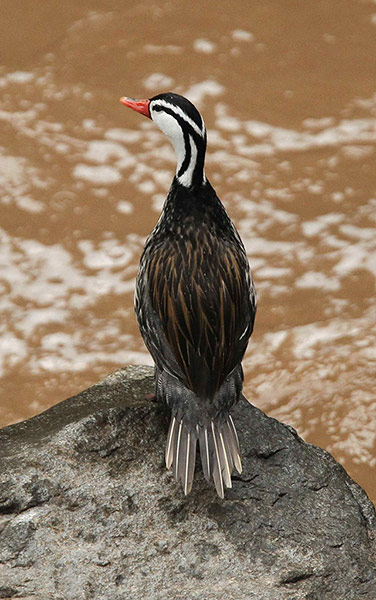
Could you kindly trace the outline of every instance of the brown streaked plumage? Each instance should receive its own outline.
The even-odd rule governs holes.
[[[244,247],[236,230],[204,173],[204,161],[206,146],[206,131],[201,115],[187,99],[169,92],[144,101],[122,100],[127,106],[152,118],[173,143],[177,156],[177,170],[159,221],[146,242],[140,265],[136,288],[135,309],[141,333],[156,365],[156,395],[167,403],[172,413],[166,448],[166,466],[173,469],[175,479],[182,482],[185,495],[191,490],[194,474],[197,442],[199,443],[203,472],[206,479],[213,478],[219,496],[224,497],[224,486],[231,487],[231,475],[234,468],[241,473],[239,442],[230,412],[241,393],[243,378],[241,362],[252,332],[256,309],[256,298]]]

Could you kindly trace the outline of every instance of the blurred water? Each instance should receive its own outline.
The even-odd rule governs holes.
[[[152,123],[119,105],[120,95],[146,97],[171,89],[188,96],[203,112],[208,129],[207,174],[241,233],[250,258],[259,298],[256,328],[244,362],[246,396],[266,412],[294,426],[303,437],[330,450],[375,499],[376,429],[375,375],[376,175],[375,3],[304,3],[299,10],[284,2],[229,3],[221,6],[211,1],[188,7],[185,2],[144,3],[141,9],[122,2],[31,3],[3,0],[0,13],[0,188],[0,420],[2,425],[27,417],[95,382],[98,378],[127,363],[152,363],[138,332],[132,308],[135,275],[144,240],[156,222],[175,168],[174,154],[167,140]]]

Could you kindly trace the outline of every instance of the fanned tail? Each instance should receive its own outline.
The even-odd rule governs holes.
[[[181,482],[185,495],[190,492],[193,484],[196,455],[197,440],[199,440],[201,460],[204,476],[208,482],[212,476],[218,494],[222,499],[224,495],[224,487],[232,488],[231,475],[235,467],[239,474],[242,470],[239,445],[237,434],[231,415],[225,420],[211,420],[205,425],[198,425],[194,428],[188,428],[183,420],[179,421],[174,415],[171,420],[166,447],[166,465],[168,469],[173,468],[174,477],[177,482]]]

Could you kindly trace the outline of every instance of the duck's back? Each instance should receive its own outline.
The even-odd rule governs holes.
[[[168,369],[170,365],[163,365],[163,349],[167,343],[184,378],[182,382],[198,396],[204,399],[212,399],[226,378],[240,363],[252,331],[255,311],[253,290],[245,250],[235,229],[209,182],[198,198],[194,190],[172,189],[159,223],[147,242],[141,263],[142,293],[138,292],[138,307],[145,300],[158,318],[165,338],[160,340],[160,353],[153,358]]]

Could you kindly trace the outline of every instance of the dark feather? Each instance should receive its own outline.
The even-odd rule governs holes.
[[[195,222],[195,226],[179,217],[176,225],[172,224],[163,239],[163,244],[154,243],[147,269],[148,285],[152,307],[159,318],[167,341],[189,387],[199,396],[212,397],[228,374],[239,364],[245,351],[253,325],[254,310],[251,303],[249,269],[244,249],[222,206],[222,231],[209,225],[211,207],[205,204],[197,211],[202,213],[200,220]],[[175,231],[185,225],[184,236]],[[188,200],[194,204],[198,202],[194,197]],[[213,190],[214,199],[219,202]]]

